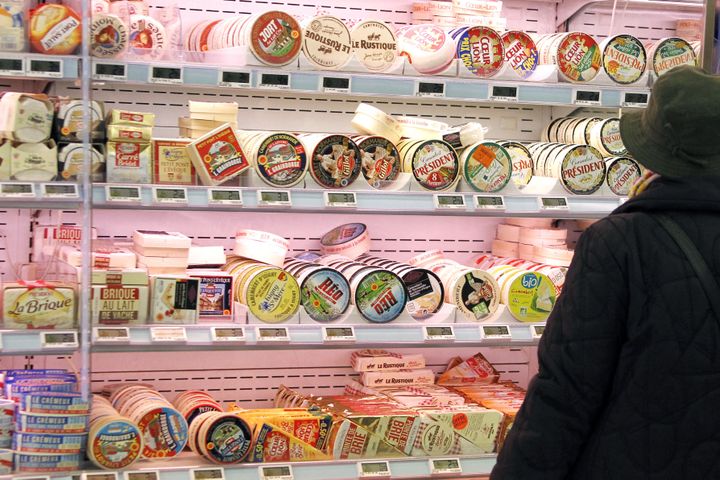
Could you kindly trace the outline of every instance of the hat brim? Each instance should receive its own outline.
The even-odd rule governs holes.
[[[672,154],[667,148],[652,141],[643,131],[642,123],[643,111],[625,111],[620,119],[620,133],[624,144],[630,154],[640,163],[649,170],[662,176],[671,177],[676,177],[683,176],[687,174],[677,161],[673,160]]]

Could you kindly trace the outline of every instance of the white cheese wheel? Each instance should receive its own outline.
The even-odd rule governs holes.
[[[306,59],[316,67],[324,69],[337,69],[343,67],[350,59],[352,55],[352,41],[350,32],[342,20],[334,16],[325,15],[315,17],[305,23],[303,34],[303,43],[302,48]]]
[[[455,58],[455,42],[441,27],[434,25],[414,25],[398,33],[398,48],[401,56],[405,56],[417,71],[424,74],[432,74],[439,73],[448,68]]]

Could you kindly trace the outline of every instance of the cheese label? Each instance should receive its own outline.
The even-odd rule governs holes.
[[[107,174],[107,181],[111,183],[136,183],[145,184],[152,183],[151,172],[151,151],[150,144],[144,143],[120,142],[107,142],[107,160],[106,164]]]
[[[408,299],[406,309],[409,315],[418,320],[422,320],[437,312],[443,306],[444,300],[444,288],[438,276],[429,270],[416,268],[400,275],[406,287],[408,295]]]
[[[401,168],[400,163],[400,156],[394,144],[385,138],[376,136],[370,136],[358,141],[363,175],[371,187],[378,189],[388,186],[398,177]]]
[[[541,273],[533,272],[527,272],[516,277],[509,286],[507,298],[507,306],[513,316],[518,320],[524,322],[544,322],[547,318],[555,305],[556,299],[556,290],[554,285],[547,276]]]
[[[201,443],[200,449],[207,458],[216,463],[225,464],[235,464],[244,460],[248,455],[251,449],[252,433],[246,422],[234,414],[218,414],[217,418],[210,418],[201,427],[198,442]]]
[[[606,181],[608,186],[614,194],[622,196],[627,196],[633,184],[640,178],[641,174],[639,166],[634,160],[628,157],[619,157],[606,160],[607,164],[607,174]]]
[[[630,84],[639,80],[646,70],[646,54],[645,49],[642,44],[636,37],[626,34],[613,37],[607,41],[603,53],[603,67],[608,76],[617,83],[622,84]]]
[[[504,49],[504,60],[520,78],[526,79],[533,74],[539,61],[539,54],[535,43],[529,35],[520,31],[510,31],[505,33],[502,37]]]
[[[273,462],[302,461],[312,461],[327,460],[330,458],[318,449],[314,448],[306,442],[284,431],[277,426],[263,422],[255,426],[255,438],[251,461],[264,463]]]
[[[459,35],[457,47],[457,56],[468,70],[475,75],[481,78],[488,78],[498,73],[504,62],[504,50],[503,41],[500,35],[494,30],[488,27],[480,26],[475,26],[466,30]]]
[[[137,421],[137,427],[142,433],[144,441],[142,456],[149,459],[160,458],[165,459],[177,456],[181,453],[187,442],[188,427],[184,418],[174,408],[157,406],[141,412]]]
[[[612,119],[609,119],[603,122],[600,128],[600,141],[603,148],[609,153],[613,155],[621,155],[627,152],[627,150],[622,139],[620,132],[620,120],[616,118]]]
[[[518,186],[527,185],[533,176],[533,160],[529,151],[524,145],[516,142],[508,142],[502,144],[504,149],[507,151],[510,156],[512,164],[512,181]]]
[[[48,414],[42,415],[30,414],[21,412],[18,416],[17,426],[19,430],[28,433],[70,434],[75,433],[83,433],[87,430],[89,415],[54,415]]]
[[[14,432],[12,441],[14,450],[29,453],[46,453],[50,454],[59,453],[79,453],[85,448],[86,434],[68,434],[64,435],[42,434],[35,434],[19,432]]]
[[[397,57],[397,41],[395,35],[388,25],[380,21],[372,20],[367,20],[359,23],[354,27],[351,34],[352,42],[352,48],[355,53],[355,57],[371,72],[380,72],[385,71],[394,65]]]
[[[227,276],[199,276],[200,281],[199,316],[229,316],[232,312],[232,278]]]
[[[118,16],[107,14],[98,13],[93,15],[90,27],[91,31],[90,37],[91,39],[90,51],[93,56],[101,58],[111,58],[116,57],[125,51],[128,44],[128,31],[126,25]]]
[[[5,287],[3,302],[4,312],[5,328],[15,329],[62,328],[72,328],[75,324],[75,296],[72,288],[36,286],[31,285],[26,287]]]
[[[300,289],[295,279],[286,271],[276,268],[269,268],[259,272],[248,281],[247,287],[246,300],[249,310],[260,320],[266,323],[280,323],[286,321],[296,313],[300,304]]]
[[[696,55],[691,45],[685,40],[678,38],[670,38],[661,41],[655,49],[653,56],[653,69],[656,74],[660,76],[681,65],[696,65]]]
[[[233,128],[228,124],[196,140],[188,146],[191,152],[195,166],[205,182],[212,184],[220,184],[238,175],[249,167],[249,163],[243,151]]]
[[[431,191],[441,191],[449,189],[456,184],[459,173],[459,162],[456,152],[450,145],[442,141],[432,140],[423,142],[416,147],[409,150],[413,153],[409,163],[406,159],[406,168],[410,170],[421,187]]]
[[[258,148],[255,168],[260,177],[271,186],[282,187],[292,187],[302,181],[307,170],[307,158],[303,144],[293,135],[285,133],[276,133],[266,137]]]
[[[196,184],[195,168],[191,161],[187,146],[190,141],[178,140],[153,139],[152,143],[153,163],[153,183],[158,184],[192,185]]]
[[[301,286],[301,302],[309,316],[315,321],[323,323],[331,322],[341,317],[347,310],[350,304],[351,297],[349,283],[337,270],[322,268],[307,275]]]
[[[148,287],[139,285],[109,285],[103,286],[93,285],[92,290],[92,319],[97,323],[105,325],[134,324],[145,324],[147,320],[148,296]]]
[[[295,18],[285,12],[277,11],[269,11],[260,15],[249,30],[251,50],[260,61],[269,65],[285,65],[297,58],[302,47],[301,28]]]
[[[11,107],[14,112],[14,121],[11,126],[12,130],[13,139],[22,142],[30,142],[35,143],[47,140],[51,132],[53,121],[53,115],[52,104],[45,100],[24,95],[19,97],[16,104]]]
[[[576,146],[566,153],[562,160],[560,177],[563,184],[572,194],[590,194],[595,192],[601,187],[605,177],[605,163],[599,151],[591,146]]]
[[[18,453],[14,455],[15,471],[19,473],[38,473],[59,472],[69,472],[81,469],[80,465],[84,457],[82,454],[40,454]]]
[[[73,54],[81,42],[81,19],[69,6],[54,4],[44,4],[30,12],[30,41],[33,51],[40,53],[59,55],[66,55]]]
[[[137,460],[142,453],[143,441],[141,430],[132,422],[125,419],[118,418],[104,421],[99,428],[92,427],[88,440],[88,457],[98,466],[105,469],[116,470],[126,468]]]
[[[481,320],[491,315],[497,310],[499,302],[500,296],[497,283],[490,275],[480,270],[470,270],[464,272],[455,282],[453,290],[451,293],[453,301],[458,307],[460,312],[468,319],[475,321]]]
[[[561,74],[570,81],[581,82],[586,82],[592,80],[597,74],[601,66],[601,54],[600,49],[593,37],[584,33],[574,32],[564,36],[559,45],[555,54],[558,68]]]
[[[387,323],[396,319],[403,311],[407,302],[407,292],[401,279],[395,274],[386,270],[377,270],[365,276],[356,287],[354,294],[355,305],[362,316],[373,323]]]
[[[130,24],[129,45],[135,54],[145,56],[152,58],[158,58],[162,56],[166,47],[167,42],[165,29],[162,23],[147,15],[131,15],[130,20]]]
[[[342,188],[350,185],[358,178],[361,168],[359,147],[346,135],[330,135],[320,140],[314,150],[310,167],[310,171],[314,180],[323,187],[330,188]]]
[[[24,14],[25,4],[24,0],[4,0],[0,2],[0,50],[7,51],[20,51],[24,49],[26,34],[27,22]]]
[[[199,280],[194,278],[165,278],[159,277],[154,280],[153,287],[151,312],[152,316],[150,322],[164,324],[196,324],[198,314]]]
[[[506,150],[498,144],[491,142],[483,142],[467,149],[463,154],[464,161],[463,166],[463,175],[468,184],[477,191],[484,192],[496,192],[503,189],[508,183],[512,175],[512,162],[510,156]]]
[[[352,54],[352,44],[350,33],[347,27],[341,19],[331,16],[321,16],[313,18],[304,30],[303,39],[303,51],[307,59],[320,68],[335,69],[344,66],[349,60]]]

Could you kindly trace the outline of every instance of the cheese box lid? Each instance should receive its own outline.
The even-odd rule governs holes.
[[[92,266],[96,268],[135,268],[136,260],[135,254],[126,248],[115,245],[111,242],[107,241],[101,241],[99,242],[93,242],[91,256]],[[61,245],[58,254],[61,260],[73,266],[78,267],[82,265],[82,251],[79,245]]]
[[[183,234],[178,232],[170,232],[158,230],[135,230],[133,233],[133,240],[135,244],[141,245],[147,247],[159,247],[182,248],[190,248],[191,244],[191,239]]]
[[[128,285],[148,285],[148,274],[146,270],[138,268],[130,268],[128,269],[119,270],[107,269],[94,269],[92,272],[91,282],[95,285],[105,284]]]
[[[138,263],[151,268],[157,267],[172,268],[180,268],[185,269],[188,265],[188,261],[187,257],[154,257],[137,254]]]
[[[236,114],[238,111],[238,104],[235,102],[209,102],[193,101],[191,100],[188,102],[189,106],[189,110],[191,113],[202,112],[220,114]],[[194,115],[190,116],[194,118]]]
[[[191,246],[188,255],[188,265],[192,267],[195,266],[211,266],[216,265],[223,266],[226,262],[226,256],[222,246]]]

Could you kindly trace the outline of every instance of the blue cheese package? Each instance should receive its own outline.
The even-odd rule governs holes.
[[[80,453],[84,451],[87,440],[87,434],[83,433],[79,434],[41,434],[20,432],[16,432],[13,436],[13,450],[24,453],[61,454],[67,454]]]
[[[20,411],[28,413],[45,414],[58,414],[62,415],[85,414],[89,413],[89,400],[83,400],[81,394],[74,392],[35,392],[19,396]]]
[[[5,397],[16,400],[22,395],[24,394],[36,392],[75,392],[77,389],[77,385],[75,381],[63,380],[62,380],[51,383],[46,382],[46,383],[31,381],[23,381],[11,384],[5,386]]]
[[[83,455],[79,454],[45,454],[17,453],[14,457],[15,471],[19,473],[35,473],[58,472],[66,472],[79,470],[82,461]]]
[[[20,412],[17,419],[17,426],[19,431],[30,433],[54,433],[58,434],[81,433],[87,432],[89,415],[65,415],[35,414]]]

